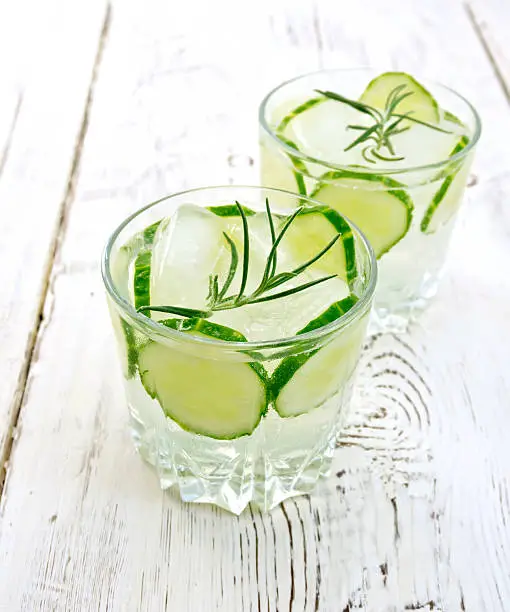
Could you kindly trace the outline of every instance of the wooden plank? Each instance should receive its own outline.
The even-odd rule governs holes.
[[[471,0],[465,4],[476,31],[492,62],[496,74],[508,98],[510,99],[510,53],[508,49],[507,38],[510,21],[510,5],[504,0]]]
[[[370,27],[357,8],[338,10],[338,3],[282,2],[267,11],[265,3],[241,8],[232,2],[182,4],[177,11],[163,1],[140,7],[125,2],[117,5],[97,85],[77,191],[55,268],[22,413],[22,436],[16,441],[0,515],[0,601],[13,610],[255,610],[399,612],[409,610],[496,612],[503,610],[510,593],[508,574],[508,476],[510,465],[504,437],[508,428],[506,363],[509,357],[508,303],[510,280],[500,272],[508,257],[510,221],[505,205],[505,144],[489,124],[477,164],[478,184],[473,188],[451,251],[448,271],[438,300],[408,337],[374,337],[365,354],[359,397],[331,478],[313,497],[291,500],[267,515],[248,512],[238,518],[208,507],[183,506],[174,495],[160,492],[155,478],[133,451],[126,428],[126,413],[97,265],[99,252],[112,225],[140,205],[169,191],[194,185],[256,179],[256,103],[263,91],[292,72],[345,61],[359,64],[378,60],[442,78],[472,96],[483,113],[505,127],[510,119],[505,98],[463,7],[435,0],[425,3],[398,0],[390,15],[374,1],[362,4],[375,20]]]
[[[482,116],[483,135],[473,170],[472,186],[449,257],[449,266],[440,295],[409,342],[413,350],[422,348],[422,364],[419,368],[411,352],[406,359],[427,381],[429,399],[422,403],[423,392],[408,406],[410,434],[424,432],[429,460],[404,458],[404,474],[394,474],[392,481],[401,480],[394,499],[400,537],[395,543],[395,556],[386,564],[397,588],[389,599],[399,609],[420,603],[439,610],[504,610],[510,593],[510,581],[501,569],[510,552],[505,534],[509,509],[506,501],[510,456],[500,439],[501,417],[505,422],[503,397],[509,392],[503,364],[507,362],[510,331],[507,323],[509,287],[507,278],[498,278],[496,260],[508,260],[510,255],[505,239],[510,223],[502,205],[507,182],[509,153],[500,132],[510,128],[510,115],[507,98],[480,41],[469,10],[459,3],[428,2],[420,3],[398,2],[393,8],[399,19],[389,19],[382,5],[370,2],[371,21],[366,21],[366,3],[356,3],[347,13],[335,17],[331,7],[321,14],[322,64],[335,65],[335,51],[338,41],[355,39],[362,25],[367,29],[363,57],[364,63],[381,68],[407,70],[448,84],[470,98]],[[380,393],[402,407],[420,382],[402,363],[381,377]],[[367,587],[368,609],[377,609],[378,590]],[[473,572],[472,557],[484,559]],[[406,357],[401,348],[396,349],[397,356]],[[381,550],[373,555],[382,560]],[[410,383],[403,383],[402,373]],[[411,482],[415,492],[410,495]]]
[[[9,451],[13,426],[17,418],[37,329],[41,322],[39,317],[45,295],[59,228],[64,220],[67,195],[71,187],[78,149],[81,145],[83,117],[101,30],[105,16],[105,3],[99,0],[79,9],[64,2],[21,2],[2,6],[0,45],[2,83],[0,139],[0,201],[4,204],[0,222],[0,257],[4,263],[0,299],[0,366],[3,381],[0,387],[0,488],[3,481],[3,465]],[[15,78],[19,88],[13,96],[8,88],[9,76]],[[5,58],[14,58],[14,69],[7,70]]]

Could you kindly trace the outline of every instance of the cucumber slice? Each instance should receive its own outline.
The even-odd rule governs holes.
[[[125,377],[128,379],[132,378],[136,373],[138,358],[136,339],[135,333],[130,325],[124,320],[120,318],[121,327],[126,341],[127,351],[127,366],[125,372]]]
[[[273,187],[292,192],[299,192],[305,179],[300,175],[296,174],[296,169],[287,152],[282,148],[277,147],[267,136],[262,136],[260,142],[261,151],[260,154],[260,171],[261,181],[264,186]]]
[[[409,74],[402,72],[386,72],[376,77],[370,82],[361,96],[359,100],[382,110],[385,108],[386,101],[391,92],[397,87],[404,85],[406,89],[401,93],[411,92],[412,94],[405,99],[398,105],[397,112],[401,115],[412,111],[412,117],[416,119],[430,123],[438,123],[440,119],[440,113],[438,103],[428,90],[424,87]],[[409,125],[410,122],[403,121],[401,126]]]
[[[276,369],[271,377],[270,390],[275,409],[282,418],[298,416],[321,404],[339,389],[353,372],[357,362],[364,331],[364,324],[359,323],[322,348],[285,358]],[[357,301],[357,296],[351,295],[333,304],[319,316],[297,333],[299,335],[323,326],[337,319],[351,309]]]
[[[319,185],[311,196],[344,215],[359,226],[373,247],[377,258],[381,257],[403,238],[411,225],[414,206],[412,200],[406,191],[403,184],[387,177],[374,174],[363,174],[347,171],[332,171],[321,176]]]
[[[302,175],[297,180],[301,179],[301,193],[304,194],[303,185],[307,186],[307,176],[315,176],[322,171],[320,162],[315,163],[310,160],[304,161],[299,154],[304,154],[315,160],[322,160],[341,165],[363,163],[364,160],[360,150],[346,150],[356,136],[347,126],[351,124],[358,124],[365,121],[364,116],[357,110],[347,105],[341,104],[324,96],[320,104],[318,99],[313,98],[308,102],[318,101],[313,104],[303,104],[284,118],[276,132],[278,139],[292,149],[285,152],[296,175]]]
[[[160,220],[145,228],[141,234],[143,238],[143,247],[136,257],[134,265],[134,277],[133,281],[134,297],[134,305],[136,309],[150,304],[150,281],[152,252],[151,248],[155,237],[156,232],[161,223]],[[150,317],[150,312],[146,315]],[[136,234],[135,239],[139,236]]]
[[[337,211],[327,206],[318,206],[304,209],[300,215],[298,215],[289,229],[285,238],[286,244],[296,261],[304,261],[312,257],[338,233],[342,236],[338,243],[323,257],[314,265],[315,269],[334,274],[350,283],[356,278],[357,274],[355,242],[350,226]]]
[[[129,324],[116,313],[114,306],[109,306],[114,333],[116,338],[123,376],[127,379],[131,379],[136,374],[137,362],[137,353],[135,333]]]
[[[247,342],[245,336],[240,332],[229,327],[210,322],[204,319],[197,318],[177,319],[173,318],[159,321],[159,323],[171,329],[183,332],[188,332],[225,341],[234,342]]]
[[[132,378],[136,372],[137,361],[136,334],[132,328],[118,313],[113,304],[109,302],[109,309],[113,327],[117,342],[123,376],[128,379]],[[111,269],[112,279],[117,292],[127,301],[132,301],[132,287],[129,286],[129,271],[134,252],[143,244],[143,233],[139,232],[127,244],[120,248],[112,260]]]
[[[150,280],[151,268],[152,252],[150,250],[140,252],[135,259],[134,268],[134,279],[133,283],[134,289],[134,305],[136,309],[150,304]]]
[[[265,370],[261,364],[204,359],[155,342],[150,342],[139,351],[138,361],[141,381],[148,394],[159,402],[165,414],[187,431],[217,439],[232,439],[252,434],[267,410],[268,398]],[[199,336],[213,337],[227,341],[245,341],[244,336],[235,330],[200,319],[186,320],[169,319],[164,322],[166,326]]]
[[[226,205],[216,206],[207,207],[208,210],[218,216],[223,217],[239,217],[240,215],[239,210],[236,204],[230,204]],[[247,217],[257,214],[256,212],[249,208],[245,206],[241,205],[243,211]]]
[[[156,232],[162,220],[160,220],[147,227],[143,230],[143,238],[145,246],[148,247],[152,245],[153,243]]]
[[[283,298],[277,302],[263,302],[246,306],[241,308],[216,312],[212,320],[218,323],[233,327],[245,335],[250,341],[255,341],[292,335],[323,310],[324,306],[349,294],[349,288],[343,279],[335,278],[306,292]],[[264,274],[268,254],[272,244],[270,227],[266,213],[258,213],[249,218],[250,254],[250,266],[246,290],[248,294],[255,290]],[[294,221],[279,246],[276,273],[289,272],[308,259],[302,248],[303,236],[309,236],[309,225],[303,216],[308,216],[311,209],[305,209]],[[320,215],[323,226],[318,232],[314,243],[308,245],[310,249],[310,258],[317,254],[338,232],[328,220]],[[241,221],[236,209],[230,218],[225,218],[224,229],[235,242],[241,255],[242,251],[243,235]],[[305,271],[302,276],[288,280],[285,289],[325,276],[324,271],[321,267],[322,258]],[[337,253],[330,261],[335,274],[345,269],[345,259],[341,241],[333,247]],[[343,224],[339,229],[343,234],[347,245],[352,239],[350,228],[335,211],[330,211]],[[288,216],[273,212],[272,217],[277,235],[288,217]],[[232,293],[239,289],[240,275],[236,274],[232,284]],[[293,227],[297,222],[302,229]]]
[[[119,250],[112,266],[112,278],[119,293],[127,300],[131,300],[131,292],[128,285],[130,260],[138,250],[134,265],[133,288],[133,300],[135,307],[150,304],[150,261],[151,257],[150,248],[153,243],[156,232],[162,220],[160,220],[137,233],[125,244]],[[111,306],[111,317],[114,330],[120,352],[122,371],[125,378],[130,379],[135,375],[137,366],[137,346],[136,335],[131,326],[114,311]]]
[[[358,299],[356,295],[352,294],[338,301],[333,304],[320,315],[311,321],[297,333],[299,335],[304,334],[324,326],[336,320],[345,314],[357,303]]]
[[[284,134],[285,130],[291,121],[297,116],[313,107],[323,103],[327,100],[322,96],[309,99],[296,107],[283,118],[279,124],[276,131],[279,135]]]
[[[462,166],[458,167],[444,179],[438,190],[435,194],[425,213],[420,225],[421,231],[427,234],[433,233],[440,227],[445,224],[454,216],[460,205],[467,178],[469,171],[469,164],[464,162]],[[452,156],[463,150],[469,142],[468,136],[462,136],[460,140],[449,155]]]
[[[288,156],[292,165],[292,171],[294,179],[296,183],[298,194],[306,196],[307,194],[307,190],[305,182],[304,175],[308,174],[307,168],[303,161],[294,155],[288,154]],[[287,138],[286,139],[283,135],[279,135],[280,140],[289,146],[299,151],[298,147],[294,142]]]
[[[340,246],[341,251],[333,251],[322,258],[318,264],[314,264],[316,269],[325,270],[335,273],[341,278],[351,281],[355,279],[357,274],[354,237],[350,226],[337,211],[325,206],[316,206],[303,209],[287,232],[283,246],[289,247],[291,260],[296,262],[303,261],[312,257],[338,233],[342,235]],[[257,242],[262,242],[261,238],[262,234],[268,235],[269,227],[264,213],[255,213],[243,206],[245,213],[248,209],[251,215],[256,215],[256,223],[252,222],[250,228],[251,237]],[[224,207],[210,207],[210,211],[224,217],[240,217],[239,212],[236,206],[226,206]],[[273,214],[273,218],[279,223],[285,218],[278,214]],[[285,258],[285,252],[280,248],[279,254]],[[265,244],[266,251],[271,244]],[[233,228],[229,226],[231,233]]]
[[[465,127],[462,121],[454,114],[444,109],[443,114],[444,120],[454,124],[458,126]]]

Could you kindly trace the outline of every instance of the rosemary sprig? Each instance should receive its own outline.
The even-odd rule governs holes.
[[[221,288],[218,275],[209,274],[209,289],[207,297],[207,310],[194,309],[179,306],[153,305],[145,305],[138,308],[138,312],[154,311],[168,313],[186,317],[210,318],[215,311],[227,310],[278,299],[292,295],[305,290],[334,278],[336,274],[328,275],[276,293],[269,293],[273,290],[298,276],[327,253],[341,237],[340,232],[321,250],[314,256],[291,271],[276,273],[277,263],[277,250],[286,233],[298,215],[303,211],[303,207],[296,209],[293,214],[286,218],[278,234],[276,232],[273,218],[268,199],[266,199],[266,210],[272,245],[267,258],[261,281],[251,294],[245,295],[250,263],[250,246],[248,220],[241,204],[236,201],[236,205],[242,221],[243,229],[243,252],[240,288],[237,293],[227,295],[237,271],[239,263],[239,254],[235,243],[227,233],[222,233],[230,250],[231,260],[226,277]]]
[[[406,85],[402,84],[391,90],[385,102],[384,110],[378,109],[358,100],[352,100],[334,92],[328,91],[314,90],[318,93],[328,98],[347,105],[370,117],[374,123],[370,125],[347,125],[348,129],[361,132],[343,151],[347,152],[359,145],[365,145],[362,150],[363,158],[370,163],[376,163],[377,159],[390,162],[403,161],[405,157],[397,154],[390,138],[407,130],[411,127],[402,123],[406,121],[422,125],[442,133],[452,133],[446,130],[428,122],[413,117],[414,110],[403,113],[397,112],[398,107],[404,100],[413,95],[414,91],[406,91]],[[388,153],[383,152],[384,148]]]

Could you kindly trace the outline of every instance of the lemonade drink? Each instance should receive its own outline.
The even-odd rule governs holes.
[[[427,302],[435,293],[457,212],[461,203],[476,143],[480,133],[480,123],[475,110],[467,101],[447,88],[427,83],[422,84],[406,73],[386,73],[376,76],[365,70],[341,71],[321,71],[297,78],[278,87],[265,98],[260,109],[261,178],[264,185],[288,189],[321,201],[350,218],[361,228],[373,246],[378,259],[379,279],[375,303],[378,328],[402,328]]]
[[[327,473],[339,431],[348,408],[358,356],[362,346],[375,283],[375,259],[369,245],[354,225],[347,223],[339,213],[294,194],[261,188],[226,187],[201,189],[172,196],[145,208],[124,222],[108,242],[103,263],[103,275],[124,373],[132,433],[140,454],[157,469],[162,487],[177,486],[184,501],[211,502],[239,514],[250,501],[267,510],[289,496],[311,491],[320,476]]]

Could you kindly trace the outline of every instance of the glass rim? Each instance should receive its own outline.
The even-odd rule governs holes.
[[[465,147],[453,155],[433,163],[402,167],[394,169],[386,168],[374,168],[373,172],[369,167],[365,168],[349,165],[336,164],[308,155],[297,149],[290,146],[280,139],[275,131],[270,127],[266,118],[266,108],[272,96],[287,86],[303,79],[323,74],[363,72],[376,71],[370,67],[356,67],[354,68],[343,68],[323,69],[309,72],[296,76],[281,83],[269,91],[260,102],[258,115],[260,126],[284,151],[301,160],[321,165],[330,170],[353,172],[362,176],[368,174],[386,175],[405,174],[442,168],[465,158],[474,148],[480,139],[482,124],[479,113],[469,100],[453,89],[439,82],[429,79],[423,79],[425,83],[430,83],[452,94],[466,105],[474,118],[474,129],[473,136]]]
[[[319,201],[285,190],[269,187],[249,185],[219,185],[182,190],[163,197],[144,206],[125,218],[110,235],[104,248],[101,259],[101,274],[107,293],[113,300],[118,308],[142,329],[154,335],[176,341],[183,341],[192,345],[213,347],[223,350],[240,351],[278,348],[301,344],[326,337],[346,327],[369,309],[375,291],[377,280],[377,262],[372,246],[357,225],[343,215],[342,216],[359,236],[368,255],[369,267],[369,278],[361,296],[351,309],[337,319],[321,327],[302,334],[273,339],[257,341],[238,342],[219,340],[213,338],[196,336],[164,326],[140,313],[125,299],[117,291],[110,271],[110,257],[112,249],[119,235],[135,218],[164,201],[184,195],[207,191],[241,190],[265,191],[283,194],[309,202],[315,206],[324,206]]]

